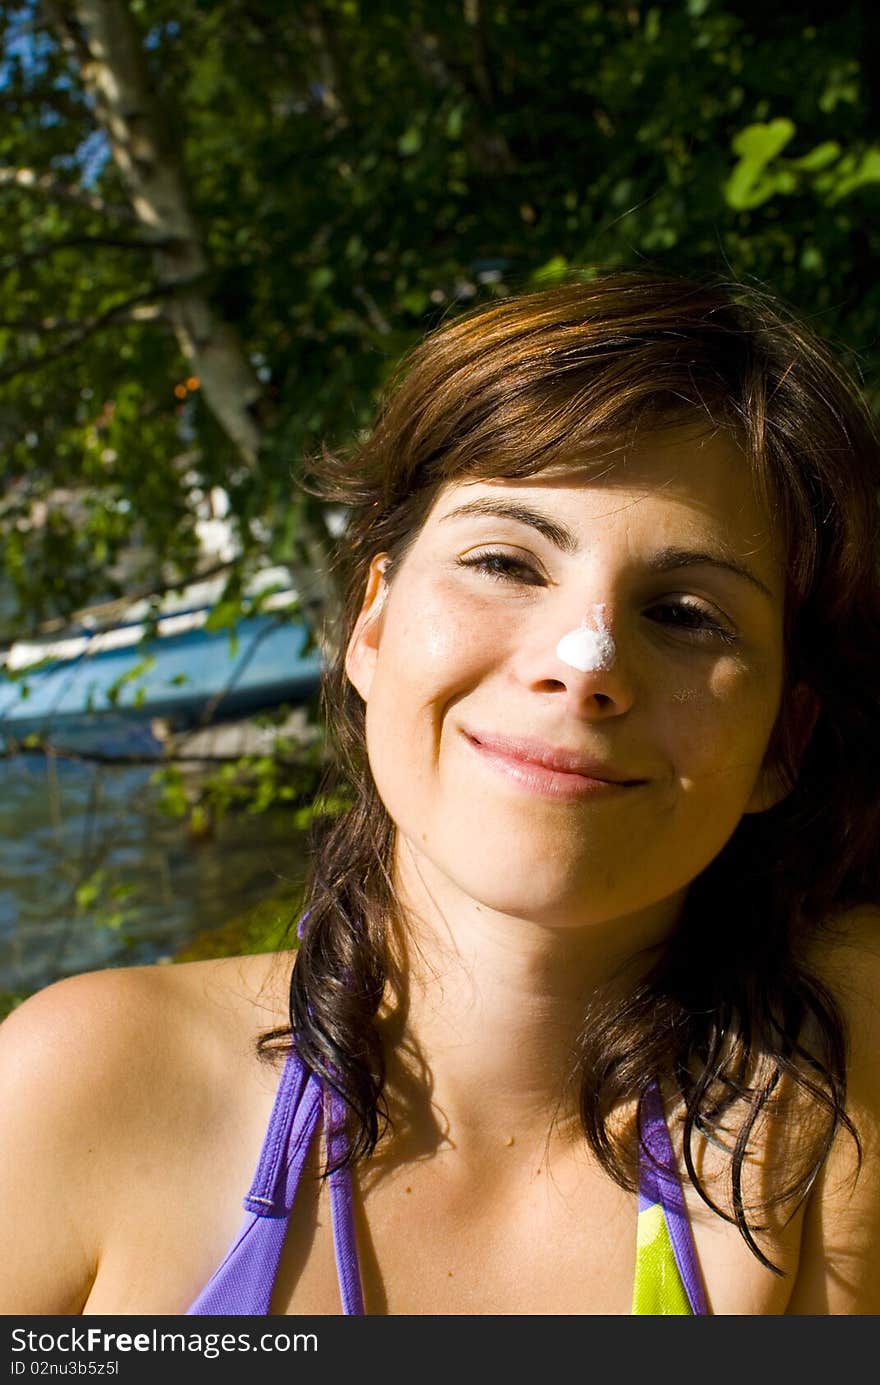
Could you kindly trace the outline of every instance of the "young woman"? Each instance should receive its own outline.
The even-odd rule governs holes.
[[[365,442],[347,458],[324,458],[312,488],[351,509],[339,560],[345,596],[325,706],[352,808],[318,835],[298,948],[278,955],[87,974],[49,987],[18,1008],[0,1030],[0,1310],[6,1313],[855,1314],[880,1312],[880,1016],[880,639],[878,444],[859,392],[811,333],[755,294],[638,274],[612,274],[485,307],[438,330],[414,353]]]

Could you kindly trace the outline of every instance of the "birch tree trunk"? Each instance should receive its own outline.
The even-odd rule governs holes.
[[[262,438],[261,411],[262,387],[236,329],[216,314],[204,286],[210,268],[202,236],[191,203],[182,163],[171,140],[145,64],[141,36],[125,0],[46,0],[49,16],[64,45],[73,52],[85,87],[95,102],[95,117],[105,133],[137,219],[157,245],[154,260],[159,290],[170,294],[168,312],[180,350],[199,382],[204,401],[248,468],[256,467]],[[330,574],[329,535],[326,527],[303,515],[299,537],[304,556],[291,555],[289,560],[304,606],[319,639],[324,639],[317,616],[331,608],[336,596]]]

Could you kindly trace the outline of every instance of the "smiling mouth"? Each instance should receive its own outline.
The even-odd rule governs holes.
[[[465,739],[486,764],[526,790],[551,798],[574,799],[600,794],[618,794],[648,781],[615,777],[611,769],[588,760],[574,752],[560,750],[533,742],[486,736],[465,732]]]

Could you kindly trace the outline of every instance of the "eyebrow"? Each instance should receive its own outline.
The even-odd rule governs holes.
[[[473,515],[486,515],[510,519],[535,528],[551,543],[567,555],[578,552],[579,544],[577,538],[565,525],[546,514],[514,500],[498,500],[491,497],[472,499],[442,516],[442,521]]]
[[[563,553],[573,555],[579,551],[579,543],[575,534],[561,522],[545,513],[515,500],[503,500],[486,497],[469,501],[444,514],[439,522],[476,515],[491,516],[509,519],[533,527]],[[651,573],[662,573],[693,566],[710,566],[733,574],[747,581],[773,601],[774,595],[770,588],[748,567],[738,559],[724,552],[669,546],[653,552],[644,564]]]

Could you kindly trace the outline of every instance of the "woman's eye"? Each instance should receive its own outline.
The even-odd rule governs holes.
[[[525,581],[532,583],[540,579],[540,574],[524,560],[502,552],[486,552],[458,558],[456,561],[459,566],[477,569],[498,580],[518,582]]]
[[[737,643],[737,636],[713,618],[710,613],[700,607],[688,603],[676,602],[666,602],[652,606],[648,612],[649,618],[657,621],[674,629],[706,639],[718,639],[731,644]]]

